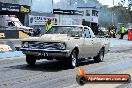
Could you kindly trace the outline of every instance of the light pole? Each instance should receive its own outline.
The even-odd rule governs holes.
[[[113,4],[112,15],[112,25],[114,25],[114,0],[113,0]]]
[[[114,5],[114,0],[113,1],[113,7]]]
[[[54,0],[52,0],[52,9],[51,13],[53,13],[54,5]]]
[[[54,0],[52,0],[52,9],[54,9]]]
[[[31,6],[33,2],[32,0],[31,0]]]

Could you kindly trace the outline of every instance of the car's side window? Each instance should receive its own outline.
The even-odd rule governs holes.
[[[83,34],[83,38],[91,38],[90,32],[88,28],[86,27],[84,27]]]
[[[93,34],[91,27],[90,29],[90,27],[88,28],[90,32],[90,38],[95,38],[94,32]]]

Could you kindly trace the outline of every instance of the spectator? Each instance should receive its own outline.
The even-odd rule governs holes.
[[[125,31],[126,31],[124,26],[122,26],[121,31],[120,38],[118,39],[123,39],[124,35],[125,35]]]

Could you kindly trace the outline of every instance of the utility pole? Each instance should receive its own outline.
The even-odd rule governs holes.
[[[113,4],[112,15],[112,25],[114,25],[114,0],[113,0]]]
[[[53,13],[54,5],[54,0],[52,0],[52,9],[51,13]]]
[[[114,5],[114,0],[113,1],[113,7]]]
[[[31,1],[31,6],[32,4],[32,0]]]

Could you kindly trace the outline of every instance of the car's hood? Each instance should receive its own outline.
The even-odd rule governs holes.
[[[55,42],[60,41],[64,41],[70,39],[69,35],[68,37],[67,34],[46,34],[42,36],[38,39],[40,40],[44,41],[42,40],[49,41],[57,41]]]
[[[38,41],[51,42],[59,42],[66,41],[72,38],[73,37],[67,36],[67,34],[46,34],[40,37],[36,37],[28,39],[25,40],[28,41]]]
[[[32,29],[34,28],[23,26],[19,26],[19,28],[28,29]]]

